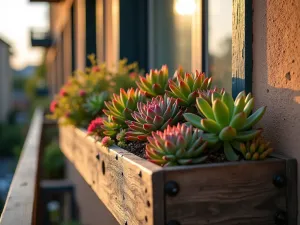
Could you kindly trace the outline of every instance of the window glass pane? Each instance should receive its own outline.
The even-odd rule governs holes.
[[[213,84],[220,87],[224,87],[227,91],[231,92],[232,88],[232,0],[207,0],[208,4],[208,53],[209,73],[213,78]]]
[[[164,64],[168,65],[171,75],[180,64],[186,71],[191,71],[192,65],[192,35],[193,19],[197,10],[198,4],[201,0],[152,0],[149,12],[151,14],[149,18],[150,22],[149,31],[149,47],[152,54],[150,52],[150,57],[149,64],[150,68],[158,68]],[[199,26],[195,29],[202,29]]]

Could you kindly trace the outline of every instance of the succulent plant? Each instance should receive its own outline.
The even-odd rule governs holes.
[[[199,97],[200,97],[204,99],[211,105],[212,105],[212,101],[211,103],[212,98],[215,99],[218,97],[219,98],[221,98],[225,90],[223,89],[225,88],[219,89],[216,87],[215,88],[206,90],[203,90],[199,91]]]
[[[144,94],[140,92],[140,90],[131,88],[131,89],[127,90],[127,93],[124,89],[120,89],[120,93],[119,95],[113,94],[113,97],[111,101],[105,103],[107,110],[105,108],[103,111],[106,115],[110,117],[111,121],[117,124],[122,128],[127,128],[127,124],[124,121],[133,119],[131,115],[136,108],[137,108],[137,104],[138,102],[142,102],[146,99],[145,98]]]
[[[261,135],[256,138],[250,141],[244,143],[242,142],[240,143],[238,142],[233,145],[233,147],[240,151],[243,155],[246,160],[263,160],[273,152],[273,148],[269,148],[270,142],[267,143],[262,137]]]
[[[95,135],[101,137],[99,136],[103,136],[103,131],[102,127],[103,125],[103,121],[104,119],[100,117],[97,118],[91,121],[88,127],[87,131],[88,135]]]
[[[179,124],[176,126],[168,126],[164,131],[160,131],[152,132],[152,137],[148,137],[148,142],[146,146],[146,156],[148,160],[156,164],[163,166],[170,166],[191,164],[195,164],[203,162],[207,158],[204,153],[206,152],[207,142],[202,140],[202,133],[204,132],[198,129],[193,129],[193,126],[188,126],[184,124]]]
[[[197,98],[196,103],[197,108],[203,116],[203,118],[197,115],[190,113],[185,113],[184,116],[186,120],[194,126],[206,132],[213,134],[223,143],[225,156],[228,160],[233,161],[238,160],[239,156],[234,152],[232,145],[234,141],[238,141],[243,142],[252,140],[263,131],[260,129],[252,129],[252,126],[256,124],[262,117],[267,107],[261,107],[255,112],[251,114],[254,106],[254,100],[250,93],[246,96],[244,91],[239,94],[234,101],[231,95],[224,91],[221,96],[213,95],[211,97],[212,107],[208,101],[201,97]]]
[[[188,106],[194,105],[199,94],[199,91],[205,91],[209,89],[211,85],[211,78],[207,78],[204,73],[199,73],[197,70],[195,74],[190,73],[186,73],[183,75],[179,72],[175,73],[176,79],[176,81],[172,80],[169,80],[169,85],[170,91],[166,91],[167,94],[172,97],[179,99],[179,103],[183,106],[190,107]]]
[[[101,140],[101,144],[106,147],[108,147],[114,144],[114,140],[111,139],[111,137],[106,136]]]
[[[146,96],[149,97],[155,97],[159,95],[164,95],[166,89],[168,85],[168,69],[166,65],[165,65],[159,70],[150,70],[150,74],[146,74],[146,77],[139,76],[140,80],[136,82],[137,86],[139,87],[141,91],[145,92]]]
[[[183,111],[180,108],[178,104],[178,100],[171,97],[163,96],[158,96],[150,101],[146,103],[139,102],[137,105],[137,111],[133,112],[132,116],[134,120],[129,120],[125,122],[128,124],[129,129],[126,133],[126,139],[131,141],[135,141],[137,140],[142,141],[146,141],[148,136],[150,136],[152,131],[163,130],[169,125],[174,125],[178,123],[182,116]]]
[[[108,92],[105,91],[99,94],[95,94],[91,96],[87,99],[85,105],[84,103],[84,108],[90,113],[94,116],[95,115],[102,111],[105,105],[104,106],[104,101],[108,100]]]
[[[114,137],[115,137],[121,128],[122,128],[121,125],[115,122],[113,122],[111,116],[107,117],[109,118],[103,120],[103,126],[101,127],[103,130],[103,134],[107,136]]]

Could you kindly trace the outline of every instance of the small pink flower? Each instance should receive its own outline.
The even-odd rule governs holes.
[[[112,145],[113,143],[113,141],[110,137],[106,136],[102,139],[102,141],[101,142],[103,146],[108,147]]]
[[[79,96],[82,97],[84,97],[86,95],[86,91],[82,90],[79,91]]]
[[[59,93],[60,96],[64,97],[68,95],[68,93],[63,89],[61,89]]]
[[[101,127],[103,124],[103,118],[99,117],[91,121],[89,125],[87,130],[89,135],[92,134],[99,133],[101,131]]]
[[[99,72],[101,71],[99,67],[100,66],[93,66],[92,69],[93,74],[94,73]]]
[[[56,100],[53,100],[50,105],[50,112],[53,113],[54,113],[55,109],[58,108],[58,104]]]

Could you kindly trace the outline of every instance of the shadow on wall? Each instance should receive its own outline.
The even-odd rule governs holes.
[[[300,127],[300,28],[300,2],[296,0],[264,0],[262,1],[253,1],[254,14],[253,18],[253,92],[256,97],[256,107],[264,105],[268,106],[266,114],[261,122],[265,125],[264,135],[273,143],[275,150],[283,152],[287,155],[295,157],[300,161],[300,153],[298,144]]]

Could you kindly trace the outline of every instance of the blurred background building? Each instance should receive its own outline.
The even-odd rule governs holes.
[[[13,71],[10,62],[10,55],[12,54],[10,45],[6,42],[0,38],[0,122],[6,122],[7,120],[8,115],[11,109],[12,103],[12,91]]]

